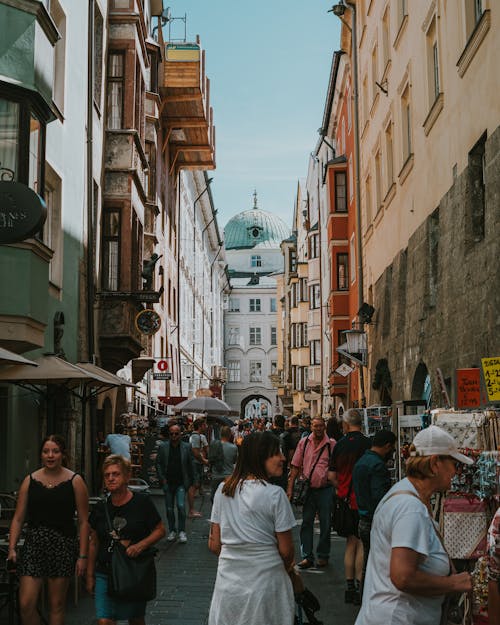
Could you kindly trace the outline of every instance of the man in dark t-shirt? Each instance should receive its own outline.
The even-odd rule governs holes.
[[[156,462],[158,476],[164,492],[167,518],[169,533],[166,540],[173,541],[177,539],[177,528],[179,532],[178,539],[180,543],[187,543],[187,536],[185,531],[186,519],[186,495],[194,480],[193,458],[189,444],[181,440],[181,433],[180,426],[176,423],[169,425],[169,440],[161,445],[158,451]],[[178,526],[175,519],[174,504],[177,508]]]
[[[352,482],[352,475],[354,467],[357,461],[371,445],[369,439],[361,433],[363,419],[362,412],[357,409],[348,409],[343,416],[343,426],[344,436],[337,442],[330,459],[328,478],[336,489],[336,496],[340,498],[348,498],[350,508],[357,511],[357,504]],[[346,583],[345,602],[359,605],[361,601],[360,589],[363,561],[363,549],[362,544],[357,535],[352,535],[347,537],[344,560]]]

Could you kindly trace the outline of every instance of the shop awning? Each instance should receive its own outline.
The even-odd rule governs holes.
[[[133,388],[137,388],[135,384],[124,379],[92,363],[84,362],[77,362],[76,366],[94,376],[101,379],[103,382],[103,386],[124,386]]]

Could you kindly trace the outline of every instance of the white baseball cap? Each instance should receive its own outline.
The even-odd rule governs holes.
[[[415,451],[411,452],[411,456],[417,456],[446,455],[451,457],[458,461],[468,465],[473,464],[473,460],[458,451],[457,445],[453,437],[444,430],[435,425],[431,425],[418,433],[413,440],[413,444],[416,448]]]

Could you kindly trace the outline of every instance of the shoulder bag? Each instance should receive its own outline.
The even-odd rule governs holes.
[[[156,552],[155,548],[148,548],[136,557],[131,558],[126,555],[126,548],[118,539],[113,536],[114,531],[109,514],[107,501],[104,505],[107,523],[109,531],[112,536],[112,540],[109,550],[111,554],[111,563],[108,575],[108,587],[107,594],[113,598],[131,601],[148,601],[156,598],[156,571],[154,559]]]

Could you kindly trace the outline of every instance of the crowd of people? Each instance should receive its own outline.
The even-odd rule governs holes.
[[[459,463],[470,464],[471,460],[460,452],[452,436],[437,426],[429,426],[415,435],[406,466],[406,477],[394,484],[389,470],[397,442],[394,433],[380,429],[371,440],[362,433],[362,411],[351,409],[342,414],[342,421],[276,417],[271,424],[261,419],[221,427],[209,443],[206,419],[195,420],[188,437],[180,421],[174,419],[162,427],[155,465],[164,496],[167,529],[149,495],[129,489],[132,468],[126,454],[109,454],[103,464],[103,484],[106,494],[89,512],[89,497],[83,477],[68,468],[64,441],[57,435],[46,436],[40,448],[41,467],[28,475],[22,483],[10,530],[8,559],[17,569],[20,581],[19,603],[22,625],[39,625],[39,615],[36,609],[44,578],[48,583],[49,625],[63,625],[66,595],[71,577],[81,575],[95,598],[96,617],[101,625],[127,619],[131,625],[145,624],[146,599],[119,597],[110,591],[113,544],[119,541],[128,559],[138,559],[166,536],[166,540],[187,543],[186,519],[202,515],[195,507],[196,494],[209,470],[212,507],[208,548],[218,556],[217,575],[209,613],[209,625],[261,623],[265,625],[293,625],[296,613],[295,599],[301,583],[296,571],[329,566],[331,532],[339,500],[343,502],[350,520],[344,531],[336,529],[346,539],[344,556],[345,602],[361,606],[355,625],[378,625],[383,622],[399,625],[436,625],[442,621],[446,598],[455,593],[471,593],[472,577],[467,571],[457,572],[445,549],[431,511],[432,494],[447,491]],[[489,591],[490,625],[500,625],[500,508],[494,517],[489,534]],[[295,557],[293,536],[298,488],[302,493],[302,522],[300,530],[300,557]],[[316,519],[319,523],[319,535],[313,530]],[[22,548],[17,546],[24,531]]]

